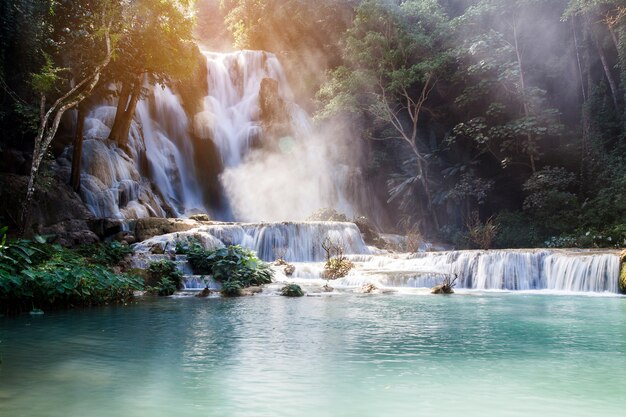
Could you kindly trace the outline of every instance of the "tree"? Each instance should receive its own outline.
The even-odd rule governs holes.
[[[181,78],[192,72],[195,45],[192,41],[193,19],[192,2],[185,0],[138,0],[131,3],[124,13],[124,24],[121,29],[115,57],[107,71],[106,76],[109,81],[117,82],[122,87],[116,92],[118,100],[116,115],[108,138],[114,140],[121,148],[125,149],[131,124],[137,104],[142,95],[145,79],[152,84],[156,83],[164,85],[172,79]]]
[[[81,102],[93,91],[99,80],[102,72],[111,60],[114,48],[112,41],[111,29],[113,22],[113,12],[108,2],[102,2],[95,15],[87,14],[82,23],[82,29],[93,28],[89,33],[92,37],[100,39],[104,50],[104,56],[94,63],[84,62],[88,68],[84,68],[79,72],[83,77],[64,93],[60,93],[52,105],[48,107],[47,97],[56,93],[61,79],[60,74],[66,70],[56,66],[50,56],[46,56],[46,62],[39,72],[32,75],[32,89],[41,96],[39,101],[40,115],[39,126],[35,139],[29,180],[21,214],[19,234],[23,235],[29,222],[33,199],[40,167],[48,149],[57,132],[63,114]],[[75,80],[72,76],[68,80]]]
[[[426,116],[432,117],[436,114],[430,103],[431,96],[440,79],[445,78],[450,59],[444,34],[447,18],[436,1],[424,0],[403,2],[400,6],[380,0],[366,0],[357,9],[354,23],[345,35],[344,65],[333,71],[330,81],[320,90],[319,97],[326,104],[319,117],[328,117],[339,111],[368,114],[374,118],[371,131],[371,138],[377,140],[399,140],[405,145],[408,155],[402,169],[390,181],[390,201],[410,194],[412,202],[425,201],[416,207],[421,218],[431,217],[434,227],[439,229],[439,219],[433,205],[433,185],[429,169],[429,164],[435,150],[430,142],[419,136]],[[403,200],[404,207],[409,211],[410,201]],[[419,190],[417,195],[410,192],[415,186]]]
[[[464,64],[467,88],[455,99],[458,105],[468,110],[471,118],[457,125],[454,130],[455,136],[469,138],[481,152],[489,153],[506,166],[516,162],[512,157],[517,153],[525,154],[528,159],[528,165],[532,173],[537,171],[537,161],[541,156],[541,140],[547,137],[554,137],[561,134],[563,127],[558,121],[559,111],[546,105],[546,91],[527,82],[527,71],[524,51],[525,31],[529,33],[529,17],[527,13],[535,7],[542,7],[546,0],[527,0],[513,4],[503,0],[483,0],[471,8],[455,22],[470,38],[460,51],[459,58]]]

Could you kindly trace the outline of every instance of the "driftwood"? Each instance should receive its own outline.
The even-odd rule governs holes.
[[[432,288],[431,291],[432,294],[453,294],[455,285],[459,275],[455,273],[453,278],[449,275],[445,276],[442,283]]]

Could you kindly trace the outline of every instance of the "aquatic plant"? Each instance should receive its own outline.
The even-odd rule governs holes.
[[[148,279],[150,283],[156,283],[156,285],[151,286],[151,290],[161,296],[168,296],[174,294],[175,291],[183,289],[183,275],[174,262],[170,260],[165,259],[163,260],[155,261],[151,262],[148,268]]]
[[[300,297],[304,296],[304,293],[302,289],[299,285],[294,283],[292,283],[285,285],[280,291],[280,295],[288,297]]]
[[[240,296],[241,294],[242,286],[240,282],[235,280],[230,280],[223,283],[222,286],[221,294],[224,296],[229,297],[233,297]]]

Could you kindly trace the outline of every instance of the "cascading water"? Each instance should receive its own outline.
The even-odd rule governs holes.
[[[258,51],[243,51],[228,54],[206,53],[208,92],[196,114],[187,114],[181,100],[170,88],[150,87],[148,95],[138,103],[128,142],[128,154],[107,139],[115,114],[114,102],[95,108],[86,119],[81,194],[88,207],[97,217],[126,218],[181,216],[210,211],[214,202],[208,201],[202,187],[207,181],[207,171],[222,171],[218,178],[230,212],[212,211],[220,218],[251,222],[301,221],[320,207],[333,207],[351,216],[354,202],[368,202],[367,189],[356,170],[347,163],[336,138],[316,137],[305,112],[295,105],[282,68],[274,55]],[[398,255],[378,255],[364,244],[357,227],[346,223],[268,223],[216,224],[173,235],[157,237],[139,245],[137,249],[149,252],[151,246],[160,245],[162,250],[185,235],[199,238],[206,247],[237,244],[256,251],[262,259],[271,261],[279,255],[296,264],[295,279],[320,279],[324,256],[320,243],[327,237],[343,243],[347,254],[351,254],[357,267],[337,285],[358,286],[368,282],[385,287],[430,287],[440,283],[444,276],[458,275],[458,287],[471,289],[522,290],[539,289],[584,292],[618,292],[619,257],[613,253],[533,250],[521,251],[471,251]],[[212,142],[221,161],[198,161],[198,140]],[[208,165],[221,163],[219,169]]]
[[[208,93],[197,113],[190,115],[186,113],[181,99],[170,88],[148,87],[149,95],[138,103],[128,142],[128,155],[106,139],[116,113],[112,102],[95,108],[86,119],[85,140],[81,195],[89,208],[97,217],[126,218],[184,216],[207,211],[219,220],[270,221],[303,220],[319,208],[333,207],[350,215],[355,214],[351,200],[365,201],[366,187],[358,181],[358,172],[339,160],[336,140],[313,136],[308,116],[294,102],[281,65],[273,54],[260,51],[241,51],[227,54],[206,52]],[[227,203],[208,201],[201,185],[209,181],[207,172],[222,169],[219,186]],[[214,161],[196,161],[198,141],[212,141],[222,165],[216,169]],[[263,105],[269,101],[274,106],[272,115]],[[265,86],[268,92],[275,95],[269,98],[262,96]],[[230,207],[225,211],[214,207]]]
[[[352,259],[362,265],[344,279],[346,284],[355,285],[370,282],[383,286],[400,287],[431,287],[440,283],[445,276],[456,276],[458,288],[486,290],[549,290],[575,292],[603,292],[618,293],[618,288],[620,263],[619,253],[575,250],[495,250],[491,251],[467,251],[433,252],[394,256],[357,256]]]
[[[342,246],[346,253],[363,254],[368,254],[373,251],[364,242],[358,228],[353,223],[331,222],[295,222],[255,224],[251,223],[221,223],[198,227],[189,231],[162,235],[147,240],[135,246],[136,251],[148,253],[157,245],[161,253],[175,247],[176,242],[190,238],[200,241],[204,247],[211,249],[226,246],[238,245],[255,251],[262,260],[272,261],[280,257],[290,262],[319,262],[325,260],[325,253],[320,243],[327,238]]]
[[[129,155],[107,140],[116,110],[114,106],[108,105],[99,106],[86,117],[81,178],[81,194],[87,206],[98,218],[130,218],[180,216],[191,213],[206,211],[193,164],[193,148],[189,133],[188,121],[179,100],[169,88],[150,88],[149,96],[138,102],[135,119],[131,125],[128,141]]]

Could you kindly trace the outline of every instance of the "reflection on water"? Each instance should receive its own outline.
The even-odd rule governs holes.
[[[423,296],[352,296],[292,299],[265,297],[238,299],[177,299],[145,300],[136,305],[0,320],[0,417],[145,416],[460,416],[622,416],[626,399],[626,298],[573,297],[521,294],[474,294],[449,297]]]

